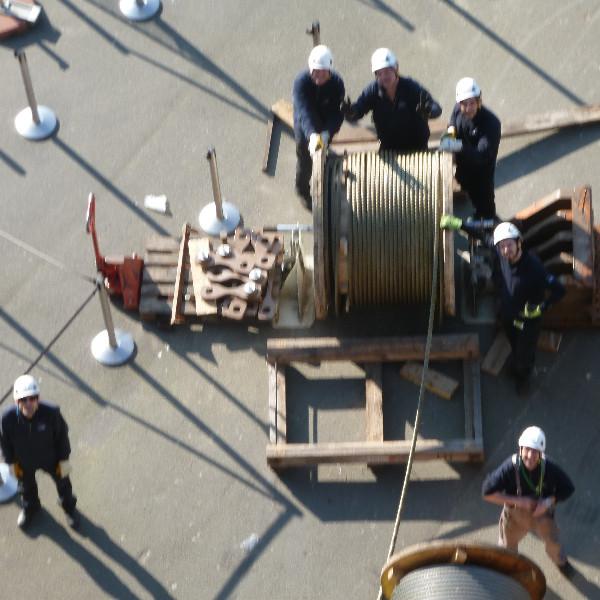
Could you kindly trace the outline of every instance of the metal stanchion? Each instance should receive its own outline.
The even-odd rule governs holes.
[[[18,488],[18,483],[15,477],[12,476],[10,472],[9,467],[6,463],[0,463],[0,503],[4,503],[11,499],[16,495]]]
[[[24,137],[31,140],[39,140],[44,139],[53,134],[58,124],[57,119],[53,111],[49,108],[45,106],[37,104],[28,67],[26,56],[24,51],[20,50],[15,50],[15,56],[19,62],[29,106],[20,111],[14,119],[15,127],[18,133]]]
[[[97,334],[93,339],[91,343],[91,350],[92,354],[97,361],[104,365],[111,366],[116,366],[124,363],[130,358],[133,353],[135,346],[132,335],[122,330],[114,328],[109,302],[108,295],[105,288],[102,274],[98,273],[96,280],[96,284],[98,291],[105,325],[106,329]]]
[[[232,233],[241,221],[240,211],[232,204],[223,200],[221,194],[220,185],[217,167],[216,154],[214,147],[208,149],[206,157],[209,163],[213,193],[214,202],[207,204],[201,211],[199,215],[199,224],[202,230],[208,234],[214,236],[218,236],[224,230],[227,234]]]
[[[120,0],[119,5],[120,10],[124,16],[133,21],[142,21],[150,19],[157,13],[160,8],[160,0]]]

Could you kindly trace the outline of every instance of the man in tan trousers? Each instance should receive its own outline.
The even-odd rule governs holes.
[[[533,532],[544,542],[547,553],[563,574],[568,577],[573,575],[574,569],[569,562],[559,539],[559,532],[554,516],[556,504],[569,498],[574,491],[573,483],[560,467],[545,455],[546,441],[544,432],[538,426],[531,426],[524,430],[518,441],[519,453],[509,457],[495,470],[486,476],[481,490],[484,500],[503,506],[499,523],[499,545],[517,551],[520,540],[529,532]]]

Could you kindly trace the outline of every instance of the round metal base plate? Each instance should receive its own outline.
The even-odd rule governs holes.
[[[18,487],[18,482],[10,473],[8,465],[4,463],[0,463],[0,476],[2,480],[2,484],[0,486],[0,503],[6,502],[13,498],[16,495]]]
[[[135,344],[132,335],[120,329],[115,329],[115,336],[117,343],[117,348],[111,348],[107,330],[103,330],[94,337],[91,343],[91,352],[95,359],[102,364],[108,366],[116,366],[125,363],[131,356],[135,348]]]
[[[160,0],[144,0],[142,4],[138,4],[135,0],[120,0],[119,5],[120,10],[124,16],[133,21],[142,21],[150,19],[157,13],[160,7]]]
[[[27,139],[34,140],[42,140],[52,135],[56,129],[58,122],[54,112],[49,108],[42,105],[38,105],[38,114],[40,119],[40,123],[35,123],[33,119],[31,108],[29,106],[20,111],[14,119],[15,128],[19,134]]]
[[[199,224],[201,229],[206,233],[212,236],[218,236],[223,230],[229,234],[233,233],[240,222],[241,218],[239,210],[233,204],[224,201],[222,204],[222,211],[224,216],[223,220],[217,219],[216,206],[214,202],[206,205],[199,214]]]

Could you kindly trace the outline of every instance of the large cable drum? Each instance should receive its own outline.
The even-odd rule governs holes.
[[[452,211],[452,156],[435,152],[404,154],[391,151],[381,151],[320,155],[316,155],[313,166],[313,214],[315,237],[315,305],[318,318],[325,318],[332,307],[334,311],[380,305],[415,305],[428,304],[432,294],[434,248],[437,244],[439,271],[436,275],[440,313],[454,314],[454,285],[452,251],[452,236],[440,232],[438,226],[441,213]]]
[[[383,596],[386,600],[542,600],[546,591],[546,582],[543,572],[534,562],[516,552],[495,546],[449,541],[434,541],[407,548],[391,557],[382,570],[380,579]]]

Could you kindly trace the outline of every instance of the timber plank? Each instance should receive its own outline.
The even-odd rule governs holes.
[[[186,260],[189,266],[189,256],[188,245],[191,228],[190,223],[184,223],[182,230],[182,237],[179,250],[176,276],[173,295],[171,321],[171,325],[178,324],[184,322],[184,315],[180,314],[183,298],[183,293],[189,267],[184,272],[184,263]]]
[[[267,343],[267,360],[271,362],[307,362],[311,363],[323,361],[352,361],[361,363],[374,362],[389,362],[422,359],[424,354],[426,339],[424,335],[419,337],[349,338],[325,337],[321,338],[287,338],[269,339]],[[433,336],[431,343],[430,360],[447,360],[479,356],[478,336],[474,334],[452,334]]]
[[[481,370],[489,374],[496,376],[500,373],[507,359],[511,352],[510,344],[506,336],[503,332],[499,332],[493,342],[485,357],[481,366]]]
[[[425,375],[424,385],[427,390],[449,401],[459,385],[459,382],[429,367]],[[406,362],[400,370],[401,377],[419,386],[420,386],[423,376],[423,365],[413,362]]]
[[[407,462],[411,446],[411,440],[399,440],[401,441],[320,443],[314,444],[268,444],[266,450],[268,464],[275,468],[331,463],[352,463],[387,464]],[[445,459],[455,461],[483,461],[483,445],[473,440],[456,439],[446,440],[426,439],[428,440],[417,440],[414,457],[418,460],[432,460]]]
[[[474,414],[473,399],[474,395],[473,388],[474,383],[471,374],[471,366],[468,360],[463,360],[463,392],[464,414],[464,419],[465,439],[474,439],[474,428],[473,424]]]
[[[208,301],[202,298],[201,290],[205,285],[210,285],[210,281],[202,269],[201,265],[196,262],[196,256],[202,251],[209,251],[211,242],[209,238],[196,238],[189,241],[189,254],[191,258],[191,262],[190,267],[192,275],[192,281],[196,302],[196,315],[201,316],[215,315],[218,311],[216,301]]]
[[[480,374],[481,370],[478,359],[465,360],[465,362],[469,364],[471,375],[470,379],[472,386],[473,423],[474,437],[476,443],[482,447],[482,455],[483,453],[483,422],[482,415],[481,392]]]
[[[366,441],[383,441],[383,403],[382,380],[382,367],[381,363],[372,363],[364,366],[366,375],[365,382],[366,408]]]
[[[287,439],[287,409],[286,388],[285,365],[277,365],[276,370],[277,412],[277,440],[281,443],[286,443]]]
[[[267,363],[269,392],[268,399],[268,412],[269,434],[269,439],[271,444],[277,444],[277,437],[277,368],[276,364]]]

